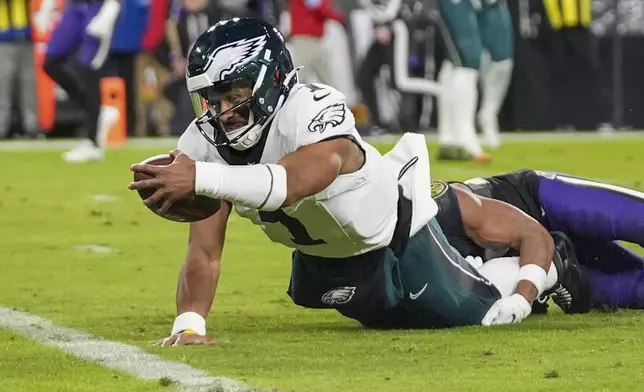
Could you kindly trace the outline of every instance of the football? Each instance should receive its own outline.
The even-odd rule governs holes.
[[[221,201],[204,196],[196,196],[179,200],[172,204],[166,212],[159,212],[163,202],[159,202],[147,207],[157,215],[169,220],[177,222],[196,222],[207,218],[215,214],[220,209]],[[174,157],[169,154],[164,154],[151,157],[141,162],[143,164],[163,166],[173,163]],[[151,196],[155,190],[154,188],[137,189],[140,198],[144,200]],[[141,173],[134,173],[134,180],[139,181],[154,178],[150,175]]]

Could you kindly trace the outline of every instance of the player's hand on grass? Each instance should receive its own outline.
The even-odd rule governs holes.
[[[521,294],[512,294],[514,295],[497,300],[488,311],[482,320],[481,324],[485,326],[519,323],[530,314],[532,309],[530,304]]]
[[[174,150],[170,154],[175,158],[172,163],[166,166],[159,166],[144,164],[138,164],[132,165],[131,170],[136,173],[143,174],[154,177],[133,182],[129,184],[129,189],[133,190],[149,188],[156,188],[156,191],[148,198],[143,202],[148,206],[154,205],[158,202],[163,202],[160,212],[166,212],[172,204],[178,200],[189,197],[194,196],[195,184],[195,176],[196,170],[195,161],[178,150]]]
[[[196,333],[187,331],[185,332],[178,333],[169,337],[157,340],[150,343],[150,346],[166,347],[173,346],[200,345],[214,345],[215,341],[207,336],[203,335],[199,335]]]

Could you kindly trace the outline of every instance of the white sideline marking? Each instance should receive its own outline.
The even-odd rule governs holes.
[[[177,386],[181,390],[189,392],[243,392],[260,391],[228,378],[208,376],[205,372],[182,363],[167,361],[156,355],[148,353],[137,347],[94,337],[86,333],[69,328],[56,326],[49,321],[37,316],[3,307],[0,307],[0,327],[12,330],[28,338],[50,346],[56,347],[65,352],[85,360],[94,362],[104,367],[124,372],[140,379],[156,381],[165,377],[174,381],[173,385]]]

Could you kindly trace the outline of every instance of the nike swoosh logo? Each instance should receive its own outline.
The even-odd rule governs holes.
[[[414,300],[418,298],[426,289],[428,285],[428,283],[426,283],[422,288],[421,290],[414,294],[410,292],[409,295],[410,299]]]
[[[325,98],[331,94],[329,93],[326,94],[321,96],[316,96],[314,95],[313,97],[314,101],[319,101]]]

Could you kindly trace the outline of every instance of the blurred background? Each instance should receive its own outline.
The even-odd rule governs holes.
[[[117,130],[127,137],[179,136],[194,116],[184,82],[185,55],[198,35],[219,20],[235,16],[252,16],[262,18],[278,26],[292,46],[301,45],[302,23],[307,17],[298,14],[302,5],[323,14],[322,42],[330,68],[327,73],[306,66],[300,76],[305,81],[323,81],[336,87],[344,93],[358,120],[360,132],[366,135],[393,132],[436,132],[438,113],[435,93],[421,94],[402,89],[393,81],[391,47],[393,40],[391,21],[377,20],[365,1],[349,0],[122,0],[123,5],[112,41],[112,50],[101,72],[106,80],[123,80],[122,84],[102,85],[109,90],[103,103],[115,99],[123,114]],[[503,132],[545,130],[610,131],[624,129],[644,129],[644,79],[640,76],[644,65],[644,0],[510,0],[507,4],[510,13],[513,38],[514,60],[509,87],[498,116],[498,123]],[[42,59],[47,47],[47,35],[33,33],[32,19],[40,4],[38,0],[0,0],[0,138],[72,138],[83,121],[84,112],[69,100],[64,90],[51,81],[42,70]],[[405,64],[410,77],[437,82],[439,70],[447,52],[441,18],[437,16],[437,1],[403,1],[394,18],[407,26]],[[146,26],[140,33],[130,34],[128,28],[134,24]],[[307,62],[306,53],[297,51],[296,63]],[[62,13],[66,2],[58,1],[57,12]],[[386,2],[374,3],[376,7],[386,8]]]

